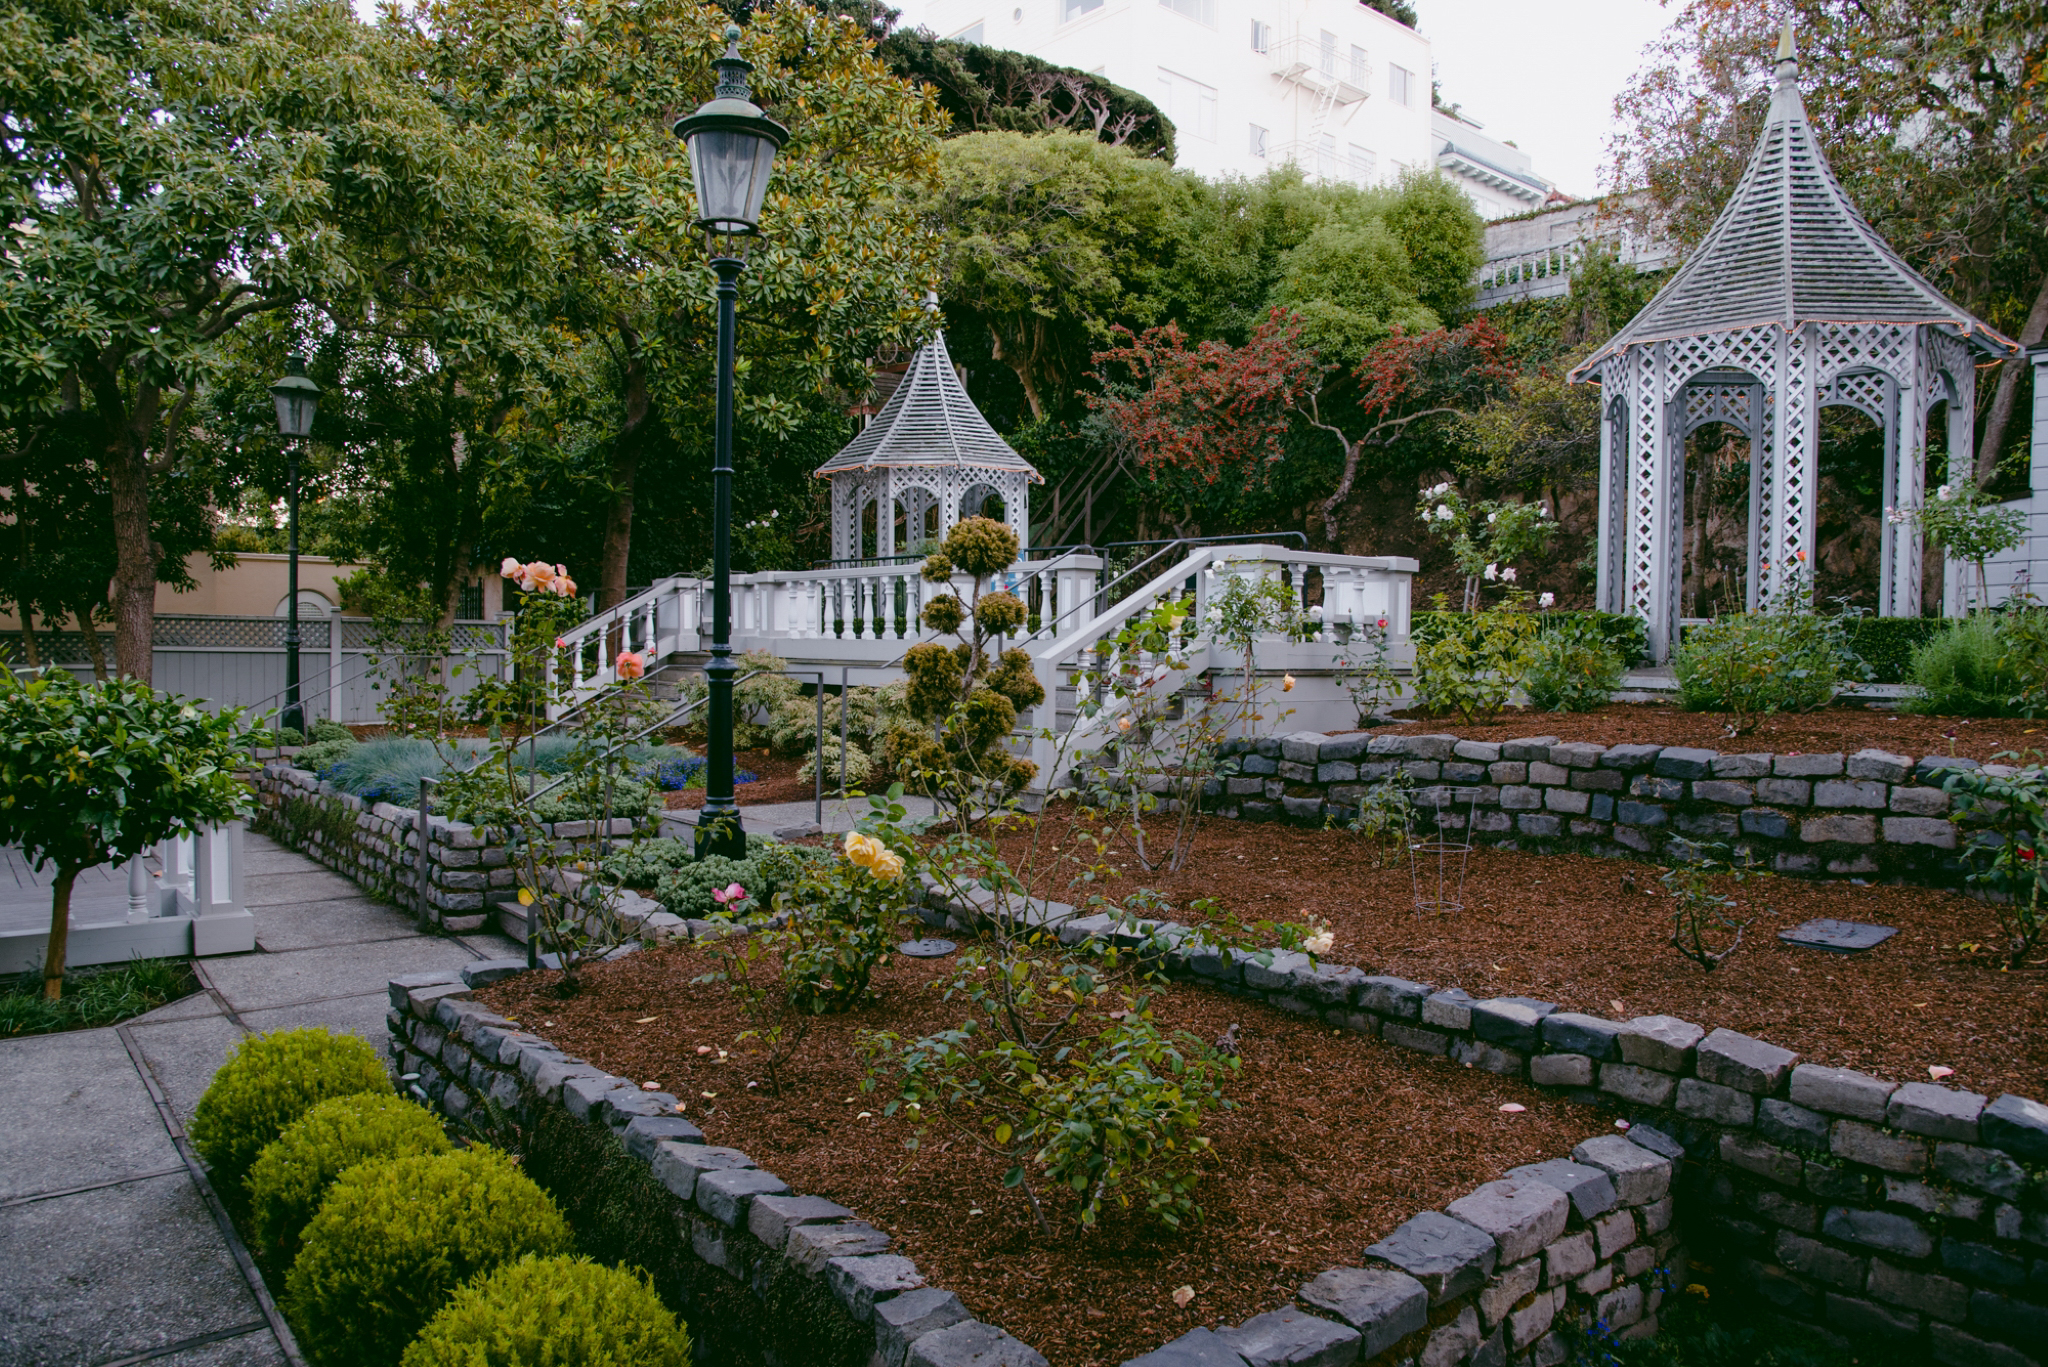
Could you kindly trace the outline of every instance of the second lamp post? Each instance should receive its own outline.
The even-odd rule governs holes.
[[[714,514],[713,618],[708,681],[706,799],[696,827],[695,852],[699,858],[714,854],[736,859],[744,857],[746,841],[734,797],[733,716],[734,667],[730,643],[730,538],[732,467],[732,424],[737,283],[744,268],[744,242],[757,226],[774,157],[789,133],[751,101],[747,74],[754,68],[736,52],[741,30],[735,25],[725,28],[726,52],[715,64],[719,80],[712,99],[673,127],[689,150],[700,227],[705,230],[717,279],[717,355]]]
[[[310,432],[321,391],[318,385],[305,375],[305,358],[294,356],[288,359],[287,374],[271,386],[279,434],[287,440],[288,472],[288,596],[286,642],[286,703],[280,725],[300,733],[303,740],[306,727],[300,696],[300,658],[298,558],[299,449]]]

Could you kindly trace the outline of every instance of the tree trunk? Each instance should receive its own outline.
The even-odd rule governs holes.
[[[1980,487],[1987,485],[1995,474],[2000,447],[2015,408],[2020,380],[2027,362],[2024,352],[2041,343],[2048,334],[2048,274],[2044,274],[2038,291],[2024,323],[2018,340],[2023,350],[2022,355],[2004,360],[1994,393],[1976,460],[1975,479]]]
[[[102,456],[111,496],[112,522],[117,554],[113,591],[115,662],[118,674],[149,684],[153,675],[153,615],[160,547],[153,541],[149,495],[149,470],[145,443],[134,438],[133,424],[111,415],[107,420],[110,430]],[[155,403],[137,401],[138,422],[144,408],[153,413]]]
[[[42,663],[33,621],[33,608],[27,603],[18,603],[22,637],[27,666],[31,669],[39,669]]]
[[[91,606],[78,608],[76,614],[93,668],[95,682],[104,683],[108,677],[107,663],[103,645],[95,624]]]
[[[651,410],[646,366],[638,351],[637,337],[622,328],[629,353],[624,396],[625,421],[614,443],[610,474],[611,495],[606,514],[598,589],[598,608],[614,607],[626,599],[632,525],[634,515],[638,463]]]
[[[1006,347],[999,331],[991,324],[990,329],[992,358],[1009,366],[1017,376],[1034,420],[1043,419],[1044,411],[1028,356],[1018,354],[1018,349]]]
[[[70,904],[74,884],[80,870],[75,867],[60,864],[52,892],[51,926],[47,945],[44,972],[44,995],[47,1000],[61,999],[64,968],[67,954]]]

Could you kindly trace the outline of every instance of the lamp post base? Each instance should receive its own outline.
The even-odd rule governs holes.
[[[731,807],[715,810],[708,806],[701,811],[695,827],[694,856],[699,860],[712,856],[718,856],[738,861],[746,857],[747,843],[738,808]]]

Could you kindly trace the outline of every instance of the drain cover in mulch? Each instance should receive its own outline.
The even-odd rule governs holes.
[[[1846,954],[1867,951],[1898,932],[1893,927],[1830,919],[1817,919],[1780,932],[1780,938],[1790,944]]]
[[[924,958],[933,958],[942,957],[952,953],[957,947],[955,943],[949,940],[936,938],[928,938],[909,941],[899,945],[899,952],[911,957]]]

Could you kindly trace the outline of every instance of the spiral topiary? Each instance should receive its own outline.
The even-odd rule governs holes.
[[[251,1244],[267,1271],[280,1272],[289,1268],[297,1252],[302,1232],[334,1181],[357,1164],[368,1160],[450,1152],[452,1147],[438,1120],[425,1109],[397,1095],[366,1093],[323,1100],[296,1120],[262,1151],[246,1177]]]
[[[299,1253],[288,1275],[283,1307],[309,1361],[320,1367],[394,1367],[412,1339],[464,1282],[525,1254],[565,1254],[573,1243],[569,1227],[553,1200],[498,1150],[481,1145],[459,1152],[363,1162],[340,1175],[304,1232]]]
[[[369,1043],[357,1036],[307,1028],[245,1038],[236,1046],[201,1098],[188,1131],[192,1143],[213,1172],[217,1188],[233,1203],[241,1201],[245,1176],[265,1146],[320,1101],[364,1093],[390,1094],[393,1087],[382,1063]]]
[[[689,1367],[691,1344],[683,1326],[660,1300],[642,1271],[604,1268],[583,1257],[526,1258],[506,1264],[457,1291],[404,1352],[401,1367]]]

